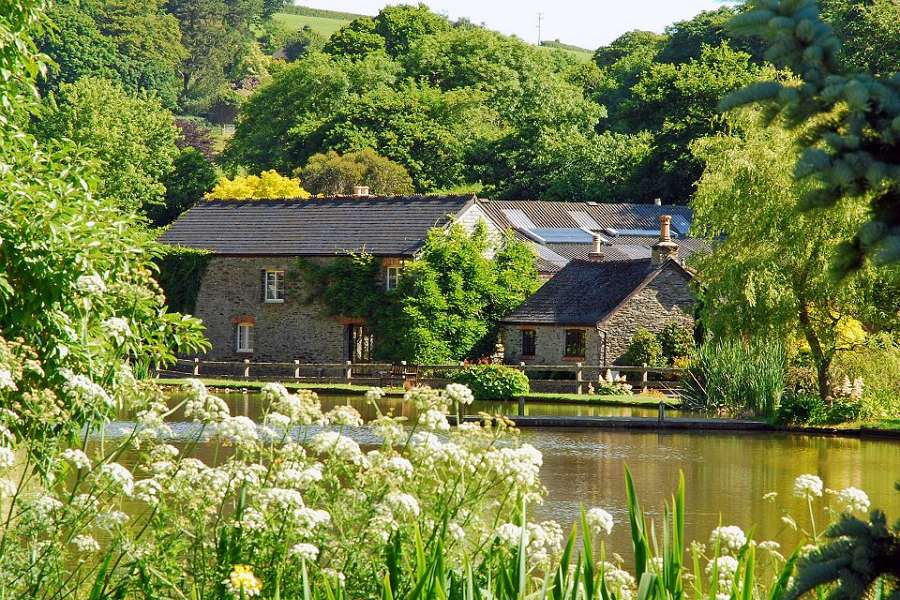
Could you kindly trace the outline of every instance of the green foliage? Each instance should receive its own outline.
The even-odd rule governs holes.
[[[799,560],[796,577],[784,596],[785,600],[795,600],[808,592],[835,584],[828,598],[894,598],[900,595],[900,519],[890,528],[885,513],[880,510],[872,510],[868,523],[848,514],[842,515],[840,521],[829,526],[824,535],[830,541],[814,549]]]
[[[180,103],[182,107],[197,111],[208,108],[216,98],[227,89],[235,68],[240,62],[255,37],[252,27],[258,23],[263,11],[263,0],[167,0],[166,7],[169,13],[178,19],[183,41],[187,51],[187,57],[180,65]]]
[[[900,418],[900,378],[896,377],[900,370],[900,340],[897,335],[885,334],[871,336],[862,347],[842,353],[836,358],[833,370],[834,381],[843,381],[845,378],[852,382],[861,378],[862,386],[862,397],[856,403],[860,419],[883,419]]]
[[[190,314],[194,312],[201,282],[208,266],[211,255],[208,251],[190,248],[171,246],[166,246],[163,254],[157,259],[159,284],[165,294],[166,302],[170,310],[186,314]]]
[[[841,41],[840,60],[850,72],[869,72],[874,76],[888,77],[895,73],[900,63],[900,4],[892,0],[875,0],[863,3],[850,0],[822,0],[820,4],[822,18],[830,24]]]
[[[385,40],[385,47],[389,54],[394,58],[407,54],[412,47],[427,36],[446,31],[450,29],[450,24],[446,17],[435,14],[424,4],[420,3],[416,6],[406,5],[388,6],[381,10],[374,19],[374,31]]]
[[[643,328],[639,328],[634,334],[629,342],[629,346],[623,358],[626,364],[639,366],[644,365],[651,367],[661,367],[666,365],[666,358],[660,338],[655,333]]]
[[[162,181],[166,189],[164,205],[155,205],[148,208],[147,214],[152,224],[159,227],[167,225],[177,219],[179,215],[191,207],[203,197],[216,184],[218,177],[215,169],[206,157],[194,147],[188,147],[180,151],[174,162],[174,170]]]
[[[795,164],[794,175],[808,182],[800,203],[806,208],[831,207],[839,211],[842,205],[862,197],[868,200],[871,212],[844,244],[832,262],[837,271],[845,275],[863,268],[866,258],[871,256],[883,263],[900,262],[900,161],[898,147],[900,115],[900,83],[894,62],[890,72],[878,77],[871,73],[847,74],[841,61],[841,42],[831,27],[819,18],[816,0],[766,2],[754,0],[749,3],[753,9],[733,19],[730,26],[736,31],[757,34],[771,44],[765,58],[779,64],[785,64],[802,77],[801,86],[792,82],[766,81],[742,89],[729,96],[721,105],[726,108],[764,101],[771,113],[781,113],[788,128],[801,130],[796,144],[802,151]]]
[[[335,57],[344,57],[352,60],[363,58],[370,54],[386,53],[386,43],[384,38],[376,32],[376,23],[371,17],[358,17],[331,35],[324,47],[324,52]]]
[[[369,185],[371,195],[401,195],[413,193],[412,180],[403,166],[379,155],[371,148],[361,150],[340,155],[333,151],[313,155],[301,172],[305,187],[313,194],[329,196],[352,193],[354,185]]]
[[[309,300],[320,298],[327,311],[336,316],[364,318],[375,339],[374,354],[380,360],[398,361],[405,360],[421,364],[437,364],[484,356],[492,352],[499,320],[528,297],[540,284],[531,251],[526,245],[509,236],[497,243],[490,239],[482,223],[470,235],[456,223],[448,229],[435,229],[430,232],[418,258],[405,264],[397,288],[386,292],[381,277],[382,264],[376,258],[366,254],[342,257],[323,265],[301,260],[300,271],[313,290]],[[486,253],[492,248],[497,251],[493,259],[487,258]]]
[[[471,365],[453,373],[449,377],[454,382],[464,384],[472,390],[476,400],[511,400],[528,393],[530,390],[528,377],[520,370],[502,365],[488,364],[490,365]]]
[[[73,83],[83,77],[100,77],[117,82],[131,93],[145,92],[156,94],[167,108],[176,108],[180,81],[178,70],[186,54],[177,20],[165,11],[159,0],[145,2],[134,0],[109,1],[105,0],[78,2],[63,0],[54,7],[54,28],[40,39],[41,49],[57,64],[51,70],[51,77],[42,85],[46,89],[56,89],[60,83]]]
[[[712,253],[698,258],[695,264],[703,278],[701,322],[713,335],[766,337],[783,340],[804,339],[816,370],[822,399],[831,392],[831,366],[837,356],[854,348],[856,342],[841,334],[854,319],[864,321],[871,312],[869,291],[878,277],[874,269],[865,268],[843,282],[834,281],[827,268],[839,253],[839,244],[866,219],[865,201],[846,202],[830,211],[800,211],[796,200],[809,189],[806,181],[796,181],[791,172],[796,156],[795,135],[774,124],[764,127],[755,113],[731,116],[743,132],[743,139],[729,135],[707,139],[694,145],[695,152],[707,165],[693,201],[695,234],[715,240]]]
[[[692,328],[675,322],[671,322],[663,327],[657,335],[660,342],[663,356],[669,365],[672,365],[676,359],[691,357],[695,347],[695,342]]]
[[[758,339],[747,342],[724,339],[707,341],[698,348],[693,357],[684,382],[684,404],[698,409],[726,413],[735,416],[746,414],[771,418],[775,416],[785,388],[786,355],[784,347],[776,341],[768,339]]]
[[[106,80],[88,77],[74,83],[60,85],[58,94],[49,101],[42,117],[36,125],[39,137],[45,141],[67,138],[78,144],[90,157],[103,163],[102,180],[97,190],[100,195],[113,200],[128,211],[147,211],[152,205],[163,205],[166,191],[163,181],[173,169],[178,150],[175,143],[178,133],[171,114],[152,96],[131,96],[120,86]]]
[[[834,425],[858,420],[860,416],[860,406],[858,402],[847,398],[837,398],[828,403],[815,393],[808,393],[801,391],[786,391],[782,398],[774,417],[775,423],[782,425]]]

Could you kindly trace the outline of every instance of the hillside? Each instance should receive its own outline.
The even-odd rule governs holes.
[[[281,11],[275,14],[273,18],[279,23],[292,30],[297,30],[307,26],[317,33],[327,37],[354,19],[366,15],[323,9],[319,9],[303,6],[295,5],[286,7]],[[555,41],[543,41],[539,47],[546,50],[558,50],[568,53],[580,61],[590,61],[593,54],[591,50]]]

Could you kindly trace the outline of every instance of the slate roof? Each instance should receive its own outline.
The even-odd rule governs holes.
[[[592,222],[600,228],[659,230],[659,216],[666,214],[673,216],[673,229],[680,231],[679,227],[692,222],[692,211],[689,206],[624,203],[564,202],[515,200],[504,201],[479,199],[479,205],[501,229],[513,228],[522,224],[515,221],[523,215],[538,228],[577,228],[594,229]]]
[[[617,236],[605,238],[611,241],[609,245],[604,244],[603,248],[604,260],[615,261],[651,258],[652,247],[658,240],[658,236]],[[588,260],[592,248],[591,244],[565,243],[549,243],[543,246],[557,255],[569,260],[574,259]],[[679,259],[686,259],[695,252],[709,250],[709,242],[698,238],[676,238],[675,242],[679,245]],[[548,271],[557,271],[562,265]],[[548,263],[547,267],[552,267],[555,263]]]
[[[570,262],[513,312],[503,319],[504,323],[574,325],[594,325],[606,316],[654,270],[650,260],[604,261],[595,262],[575,259]]]
[[[219,255],[296,255],[321,256],[363,250],[375,255],[399,256],[412,255],[420,248],[429,229],[445,224],[473,201],[473,196],[401,196],[385,197],[370,196],[307,199],[203,200],[178,218],[160,238],[162,243],[205,249]]]

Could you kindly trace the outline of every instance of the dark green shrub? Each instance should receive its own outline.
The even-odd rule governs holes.
[[[848,397],[836,398],[830,404],[820,398],[817,393],[812,393],[788,391],[782,399],[775,417],[775,422],[780,425],[834,425],[857,420],[860,415],[861,406],[859,402]]]
[[[662,348],[662,352],[668,365],[672,365],[676,359],[692,356],[695,346],[693,332],[692,328],[683,325],[676,322],[669,322],[657,335]]]
[[[666,362],[663,354],[663,347],[657,335],[647,329],[641,328],[636,331],[632,338],[628,349],[623,358],[628,365],[640,366],[645,364],[651,367],[660,367],[665,366]]]
[[[472,390],[476,400],[510,400],[529,392],[530,388],[528,377],[522,372],[514,368],[501,365],[471,365],[450,374],[450,378],[453,382],[465,384]]]

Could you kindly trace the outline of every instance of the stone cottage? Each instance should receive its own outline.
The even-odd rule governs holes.
[[[308,301],[309,292],[298,269],[298,258],[321,263],[350,252],[365,251],[381,260],[381,285],[390,288],[397,284],[403,262],[413,258],[422,246],[429,230],[455,221],[470,229],[480,221],[490,222],[473,196],[438,196],[381,197],[364,195],[306,200],[230,200],[202,201],[183,215],[161,236],[162,243],[209,250],[212,254],[199,286],[194,312],[204,323],[212,348],[206,358],[214,360],[230,360],[326,362],[368,361],[373,341],[362,321],[331,317],[320,303]]]
[[[569,361],[591,364],[620,364],[634,333],[641,327],[656,332],[672,321],[689,326],[693,323],[695,295],[691,285],[693,274],[681,263],[678,244],[672,240],[670,230],[671,216],[662,214],[658,239],[649,258],[607,260],[603,253],[604,246],[598,237],[587,259],[572,259],[552,278],[500,323],[506,361],[510,363],[558,364]]]

